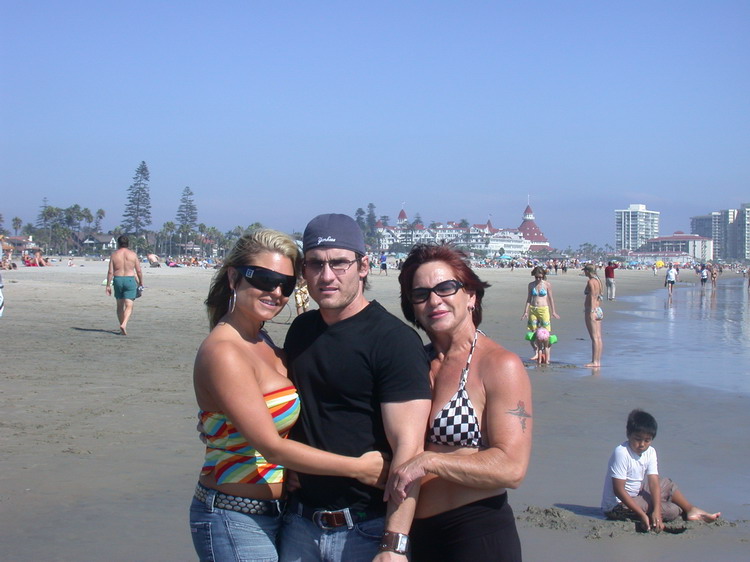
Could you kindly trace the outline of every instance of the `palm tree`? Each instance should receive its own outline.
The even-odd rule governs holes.
[[[172,238],[176,230],[176,225],[173,221],[168,221],[164,223],[162,230],[166,236],[169,242],[169,246],[168,255],[172,255]]]
[[[86,231],[87,234],[91,232],[91,225],[94,220],[93,214],[91,212],[89,208],[84,208],[81,212],[81,219],[87,224]]]
[[[14,235],[17,236],[18,232],[21,228],[23,223],[21,218],[19,217],[14,217],[12,220],[12,226],[14,231]]]
[[[101,222],[106,215],[105,211],[102,209],[98,209],[95,214],[95,225],[94,227],[97,233],[102,231],[101,230]]]
[[[205,248],[206,232],[207,226],[203,223],[199,223],[196,227],[199,236],[200,242],[200,254],[205,257]]]

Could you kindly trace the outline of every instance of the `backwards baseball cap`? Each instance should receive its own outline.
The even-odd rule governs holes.
[[[303,252],[320,247],[346,249],[362,255],[366,254],[363,234],[361,229],[354,219],[344,214],[323,214],[317,216],[310,221],[305,229],[303,236]]]

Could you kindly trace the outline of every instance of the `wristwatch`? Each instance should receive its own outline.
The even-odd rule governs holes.
[[[382,536],[379,547],[379,551],[391,551],[397,554],[406,555],[408,551],[410,542],[409,537],[407,534],[385,531]]]

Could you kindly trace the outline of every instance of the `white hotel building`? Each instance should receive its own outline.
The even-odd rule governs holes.
[[[659,236],[659,226],[660,212],[647,210],[645,205],[641,204],[631,204],[628,209],[619,210],[615,210],[616,227],[615,244],[615,250],[628,250],[635,251],[645,244],[647,240],[655,238]]]

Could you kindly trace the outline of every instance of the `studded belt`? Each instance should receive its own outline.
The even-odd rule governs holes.
[[[279,500],[259,500],[225,494],[220,492],[216,492],[213,501],[213,507],[254,515],[259,515],[278,516],[283,509],[283,503]],[[215,492],[199,483],[196,487],[194,497],[204,503],[210,492]]]

